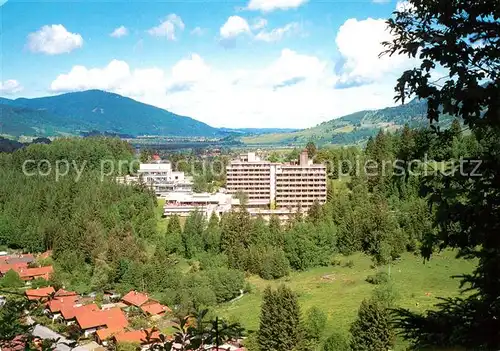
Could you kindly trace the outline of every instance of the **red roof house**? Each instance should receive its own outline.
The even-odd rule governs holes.
[[[52,314],[61,313],[62,313],[63,310],[67,310],[72,308],[77,304],[78,296],[68,296],[66,297],[62,297],[56,298],[48,302],[47,307]]]
[[[42,278],[46,280],[48,280],[53,272],[53,267],[51,266],[44,266],[46,267],[32,268],[24,268],[19,270],[18,272],[22,280],[28,281],[29,280],[33,280],[38,278]]]
[[[22,269],[27,269],[28,267],[28,263],[24,262],[20,262],[18,263],[0,263],[0,275],[3,275],[7,273],[11,269],[17,272],[18,272]]]
[[[167,312],[171,312],[171,309],[159,303],[155,302],[154,303],[143,305],[142,304],[141,309],[145,312],[150,315],[162,315],[166,313]]]
[[[122,301],[126,304],[132,306],[140,307],[141,306],[150,300],[147,294],[138,292],[136,291],[131,291],[122,297]]]
[[[118,329],[122,329],[128,326],[128,322],[126,317],[122,310],[118,308],[113,308],[108,310],[86,311],[81,311],[76,313],[76,319],[77,323],[85,334],[87,336],[96,332],[97,330],[105,328],[116,330]]]
[[[55,293],[55,291],[53,287],[45,287],[47,288],[42,288],[32,289],[26,290],[25,293],[26,297],[31,301],[41,300],[45,298],[48,298],[51,294]]]
[[[152,329],[148,329],[146,330],[137,330],[126,332],[118,333],[113,336],[114,340],[117,342],[138,343],[142,345],[145,345],[161,341],[160,337],[160,333],[157,331],[152,331]],[[150,337],[149,342],[147,340],[148,333],[150,333]]]
[[[100,310],[99,309],[99,307],[95,304],[90,304],[88,305],[83,305],[79,306],[71,305],[63,305],[61,309],[61,313],[63,318],[67,321],[69,321],[75,318],[77,314],[91,312]]]

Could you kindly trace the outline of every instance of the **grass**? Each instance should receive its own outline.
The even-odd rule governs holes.
[[[316,268],[306,272],[294,272],[289,276],[276,281],[266,281],[253,275],[247,279],[254,287],[253,291],[234,303],[220,306],[217,312],[223,317],[240,321],[247,330],[258,330],[259,314],[263,290],[269,285],[276,287],[284,282],[298,294],[303,313],[313,306],[317,306],[329,315],[327,335],[335,330],[347,333],[351,323],[355,320],[359,306],[362,300],[370,296],[375,286],[365,281],[367,276],[375,273],[379,270],[389,271],[389,267],[371,268],[372,263],[369,257],[361,254],[357,254],[350,257],[341,258],[342,265]],[[402,259],[390,267],[391,280],[394,285],[398,298],[396,302],[397,306],[420,312],[430,309],[438,302],[437,297],[449,297],[458,295],[459,280],[450,277],[472,271],[474,263],[468,261],[455,259],[453,251],[446,251],[434,256],[429,262],[423,263],[422,258],[408,253],[403,255]],[[351,259],[355,265],[351,268],[347,268],[344,263]]]

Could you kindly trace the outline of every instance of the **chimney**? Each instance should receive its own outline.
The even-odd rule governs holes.
[[[300,155],[299,162],[300,166],[307,166],[309,162],[308,163],[309,159],[307,150],[303,150]]]

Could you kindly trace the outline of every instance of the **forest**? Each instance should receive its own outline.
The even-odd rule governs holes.
[[[374,266],[386,264],[398,259],[404,251],[418,254],[425,235],[433,230],[433,213],[429,210],[426,197],[419,192],[425,180],[416,168],[412,170],[415,175],[397,174],[391,169],[368,172],[364,167],[359,174],[354,167],[347,177],[347,187],[329,187],[327,203],[321,206],[317,203],[306,213],[297,210],[284,225],[275,216],[267,223],[261,218],[251,218],[245,208],[231,211],[219,218],[215,215],[208,219],[195,211],[181,224],[180,218],[171,216],[164,231],[159,230],[155,196],[144,185],[126,186],[115,182],[112,177],[131,171],[126,167],[135,157],[131,147],[118,139],[97,137],[80,139],[59,139],[50,144],[34,144],[9,154],[1,153],[0,166],[3,175],[0,181],[0,246],[30,252],[53,250],[52,260],[56,270],[49,284],[76,290],[81,293],[100,292],[111,288],[123,293],[135,289],[148,292],[169,306],[176,306],[176,313],[183,315],[229,301],[252,289],[244,278],[251,274],[270,280],[281,278],[293,271],[305,271],[315,267],[335,265],[338,256],[361,252],[371,257]],[[372,159],[379,167],[383,163],[408,165],[412,159],[433,160],[440,164],[466,157],[473,158],[481,149],[481,144],[472,133],[462,134],[460,122],[456,121],[445,135],[447,141],[443,144],[431,130],[413,130],[408,127],[397,133],[380,132],[369,140],[364,150],[357,148],[319,148],[309,145],[307,150],[316,161],[339,166],[343,174],[349,171],[341,166]],[[63,166],[62,160],[71,160],[68,174],[56,180],[54,165]],[[333,185],[339,177],[338,171],[333,167],[328,171]],[[288,155],[282,155],[285,159],[295,157],[296,149]],[[420,171],[430,165],[428,161],[420,164]],[[102,178],[102,164],[108,168]],[[25,160],[34,160],[26,168]],[[26,176],[22,170],[34,175]],[[379,276],[372,279],[387,279]]]

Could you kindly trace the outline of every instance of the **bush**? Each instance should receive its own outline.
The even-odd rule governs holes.
[[[336,258],[332,258],[330,264],[332,266],[341,266],[341,262],[340,260]]]
[[[349,260],[344,263],[344,267],[351,268],[355,267],[354,266],[354,262],[353,260]]]
[[[335,332],[327,338],[323,344],[322,351],[350,351],[350,346],[348,341],[346,337],[342,334]]]
[[[288,275],[290,267],[289,262],[283,250],[279,249],[269,249],[265,251],[261,268],[259,275],[264,279],[268,280],[277,279]]]
[[[371,284],[378,285],[387,283],[389,280],[389,275],[386,273],[388,272],[377,272],[377,273],[373,275],[369,275],[366,279],[367,282]]]
[[[307,334],[308,338],[317,340],[321,339],[326,326],[327,320],[327,315],[319,308],[314,306],[307,311],[305,322],[305,327]]]
[[[26,284],[20,278],[18,273],[11,269],[4,275],[4,277],[0,279],[0,287],[9,288],[17,288],[22,287]]]

